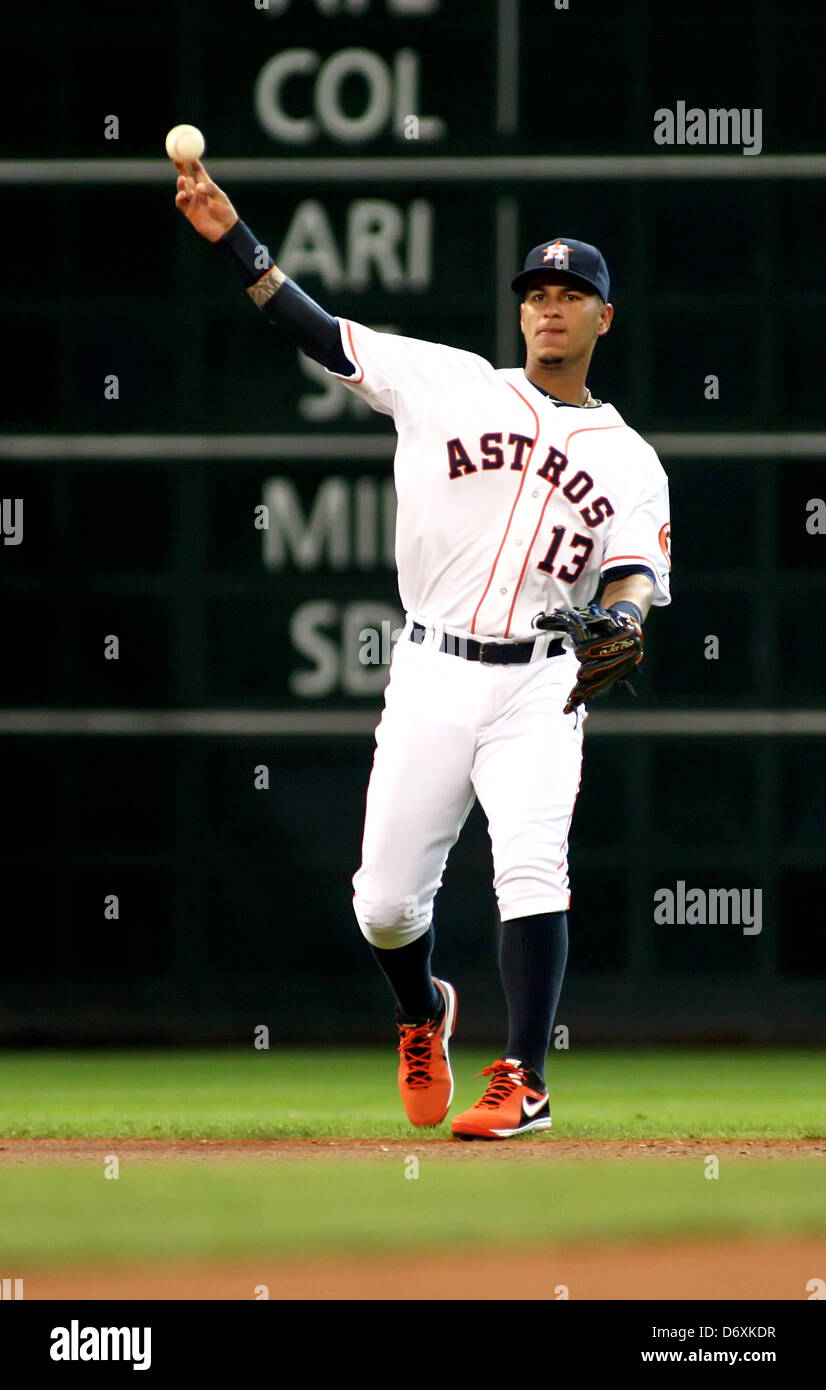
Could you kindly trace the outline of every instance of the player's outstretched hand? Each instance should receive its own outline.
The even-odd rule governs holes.
[[[198,159],[189,163],[174,163],[178,171],[176,205],[198,232],[210,242],[216,242],[238,221],[238,215],[227,196],[209,177],[203,165]]]

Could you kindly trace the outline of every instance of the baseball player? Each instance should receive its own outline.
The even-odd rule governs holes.
[[[503,1139],[552,1126],[544,1066],[567,958],[568,836],[581,775],[583,732],[589,699],[627,678],[643,654],[642,626],[651,606],[670,603],[668,481],[655,452],[612,407],[592,397],[585,380],[596,343],[612,326],[607,265],[597,248],[572,238],[554,238],[531,250],[515,279],[526,366],[498,369],[474,353],[371,329],[327,314],[278,268],[200,163],[178,167],[176,204],[196,229],[232,260],[249,295],[279,332],[394,423],[398,437],[394,468],[398,498],[396,556],[406,624],[393,652],[367,797],[361,864],[353,879],[355,917],[393,991],[399,1038],[399,1091],[412,1124],[435,1127],[446,1117],[454,1094],[448,1047],[458,1018],[456,989],[432,973],[433,905],[450,851],[477,796],[488,818],[501,929],[499,964],[509,1019],[503,1055],[481,1074],[490,1079],[478,1103],[452,1121],[453,1134],[464,1139]]]

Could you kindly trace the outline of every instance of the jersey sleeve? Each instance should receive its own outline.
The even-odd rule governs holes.
[[[397,424],[405,417],[416,416],[438,391],[444,390],[448,377],[455,388],[481,373],[493,371],[488,362],[472,353],[445,345],[375,330],[350,320],[339,318],[342,350],[354,369],[351,373],[327,371],[364,399],[376,411],[393,417]]]
[[[612,578],[635,572],[647,573],[652,577],[655,588],[653,602],[655,606],[665,606],[671,602],[670,587],[671,556],[670,541],[670,516],[668,479],[654,451],[646,446],[651,455],[641,488],[633,502],[610,520],[604,543],[604,556],[600,567],[602,580],[610,582]]]

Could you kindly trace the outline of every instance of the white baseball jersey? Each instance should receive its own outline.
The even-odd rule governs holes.
[[[585,408],[557,403],[529,381],[521,368],[498,370],[480,356],[446,346],[371,330],[348,320],[339,320],[343,349],[355,368],[351,377],[334,374],[378,411],[392,416],[399,436],[394,465],[398,502],[396,549],[400,593],[408,621],[394,650],[367,797],[361,866],[354,877],[354,907],[362,932],[375,946],[399,948],[427,931],[448,855],[477,796],[487,814],[494,864],[494,885],[502,921],[566,909],[570,900],[567,865],[568,838],[581,772],[584,712],[563,713],[579,664],[568,638],[555,654],[550,634],[531,627],[538,612],[580,606],[593,599],[601,573],[649,572],[659,606],[669,602],[668,481],[653,449],[608,404]],[[529,663],[494,665],[464,659],[441,646],[444,633],[483,639],[535,639]],[[412,641],[414,621],[426,629],[420,643]]]
[[[655,584],[654,605],[669,604],[670,532],[667,478],[655,452],[609,403],[586,408],[556,402],[531,383],[521,368],[497,369],[479,355],[439,344],[376,331],[340,318],[342,345],[355,370],[351,377],[334,374],[378,411],[393,417],[398,436],[394,468],[398,502],[396,549],[400,596],[408,616],[425,625],[437,624],[464,636],[521,640],[537,635],[531,621],[539,612],[584,605],[594,597],[601,574],[616,570],[647,570]]]

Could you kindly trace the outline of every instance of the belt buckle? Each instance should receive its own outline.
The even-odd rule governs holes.
[[[495,659],[486,657],[486,652],[495,650],[503,644],[495,642],[487,642],[485,643],[480,643],[478,659],[481,664],[496,664]]]

